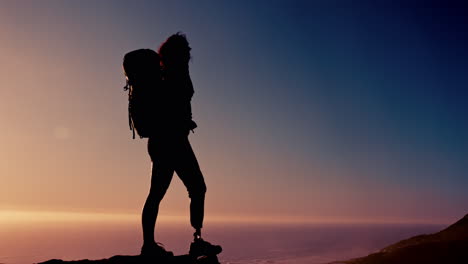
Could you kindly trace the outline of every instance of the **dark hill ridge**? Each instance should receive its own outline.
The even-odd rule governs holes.
[[[452,225],[441,231],[433,234],[423,235],[419,235],[396,243],[386,247],[380,251],[364,257],[344,261],[332,262],[335,264],[388,264],[404,264],[408,263],[415,264],[436,264],[468,263],[468,214]]]
[[[37,264],[144,264],[148,263],[155,264],[220,264],[216,256],[204,257],[199,258],[195,259],[187,255],[176,256],[169,259],[163,260],[151,260],[143,258],[138,255],[133,256],[121,255],[117,255],[107,259],[93,260],[83,259],[85,260],[66,261],[54,259],[39,263]]]

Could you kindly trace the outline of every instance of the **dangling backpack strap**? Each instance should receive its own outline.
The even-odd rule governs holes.
[[[132,104],[131,106],[132,93],[132,89],[127,80],[127,83],[125,87],[124,85],[124,91],[127,91],[128,89],[128,111],[129,127],[131,131],[132,129],[132,138],[135,139],[135,130],[133,122],[131,115],[131,110]]]
[[[132,129],[132,136],[133,134],[132,138],[135,139],[135,131],[133,121],[131,117],[130,111],[130,107],[129,105],[128,113],[129,121],[129,126],[131,131]]]

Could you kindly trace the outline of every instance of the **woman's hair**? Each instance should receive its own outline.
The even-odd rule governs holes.
[[[162,66],[168,68],[178,68],[187,66],[190,59],[191,59],[190,52],[191,49],[187,40],[186,35],[180,32],[178,32],[170,36],[159,48],[158,52],[160,56]]]

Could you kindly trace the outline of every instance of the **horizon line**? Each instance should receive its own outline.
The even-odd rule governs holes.
[[[306,224],[419,224],[442,225],[450,224],[454,222],[447,219],[427,220],[429,219],[391,218],[348,218],[328,217],[314,218],[310,217],[280,216],[229,216],[218,216],[214,215],[205,220],[206,223],[260,224],[293,224],[297,225]],[[119,222],[123,223],[137,221],[141,221],[141,214],[133,213],[107,212],[71,211],[55,210],[14,210],[10,209],[4,210],[0,209],[0,223],[5,222],[12,222],[14,223],[23,222],[100,222],[105,221],[114,223]],[[187,215],[166,215],[159,216],[157,221],[178,223],[187,221]]]

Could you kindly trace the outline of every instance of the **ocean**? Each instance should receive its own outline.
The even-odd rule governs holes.
[[[221,263],[232,264],[317,264],[367,255],[390,244],[415,235],[435,232],[445,227],[440,225],[414,224],[275,224],[263,225],[259,223],[206,223],[203,232],[204,239],[223,246],[223,251],[219,256]],[[11,264],[35,263],[53,259],[75,260],[82,259],[100,259],[118,255],[134,255],[139,254],[142,241],[141,230],[138,221],[109,222],[95,221],[88,221],[64,221],[4,223],[0,226],[0,264]],[[187,254],[193,232],[188,223],[176,222],[178,223],[163,222],[158,224],[155,238],[176,254]]]

